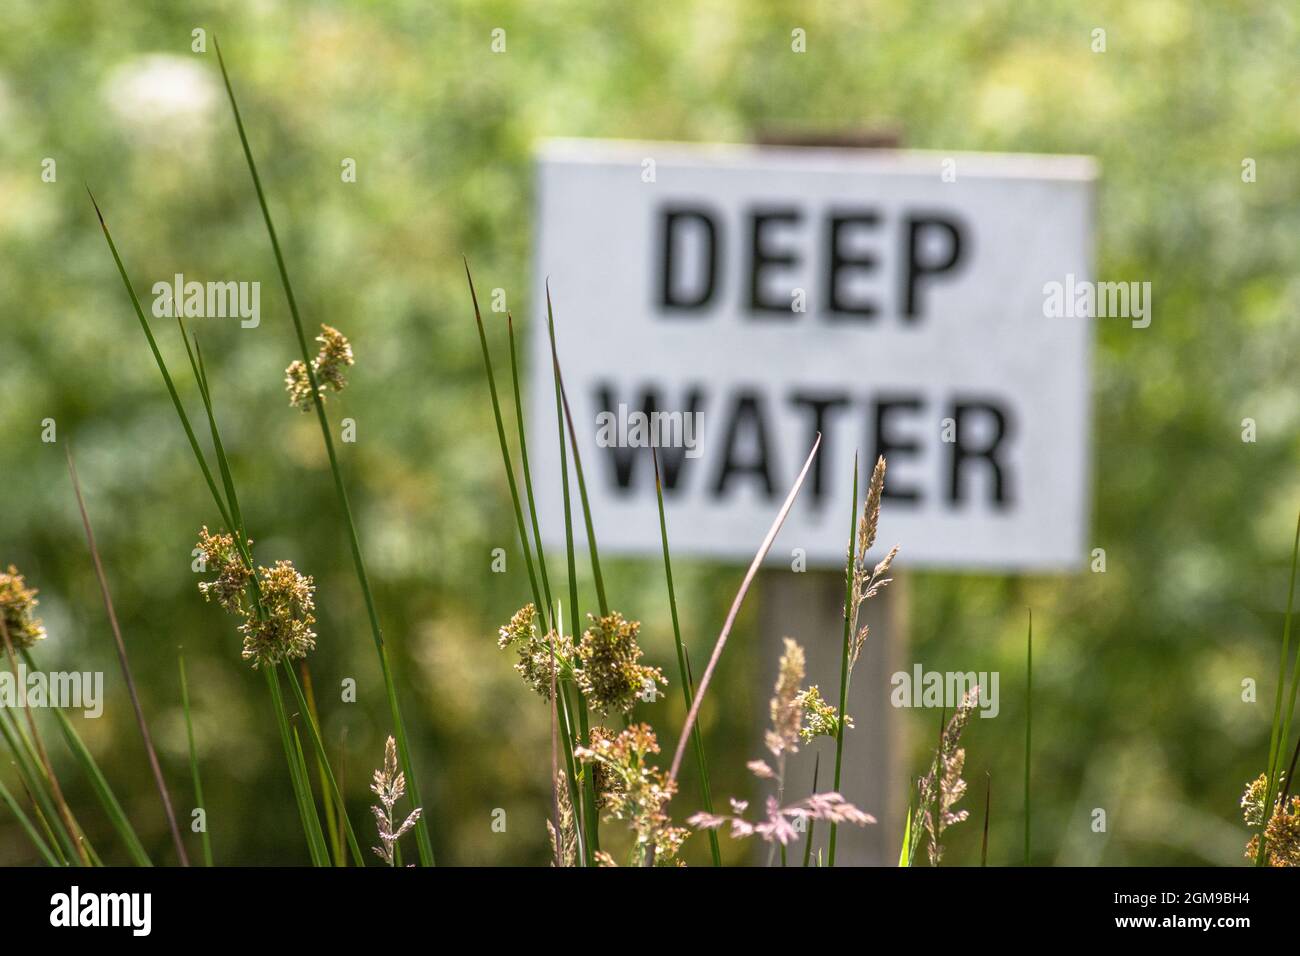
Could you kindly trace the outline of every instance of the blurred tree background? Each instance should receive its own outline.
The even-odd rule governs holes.
[[[516,318],[528,316],[533,147],[547,135],[746,142],[760,129],[898,128],[913,148],[1083,153],[1099,157],[1098,274],[1154,285],[1151,328],[1098,322],[1095,362],[1093,545],[1107,549],[1107,573],[1045,578],[913,575],[911,659],[937,670],[1001,670],[1002,719],[974,722],[965,739],[976,821],[986,769],[994,780],[991,863],[1019,861],[1025,608],[1035,608],[1035,863],[1240,863],[1240,789],[1264,764],[1299,484],[1300,288],[1300,14],[1292,3],[1070,2],[618,2],[84,2],[9,0],[0,9],[0,502],[0,563],[16,563],[38,589],[49,638],[36,652],[44,667],[105,671],[109,700],[102,720],[76,719],[157,861],[173,855],[119,674],[62,455],[73,444],[135,671],[177,804],[192,806],[175,652],[185,646],[215,857],[226,864],[304,863],[307,858],[262,681],[242,662],[232,620],[199,597],[189,555],[200,525],[219,523],[95,223],[82,183],[94,188],[140,294],[174,274],[262,281],[261,327],[197,320],[257,558],[291,558],[318,583],[320,648],[310,657],[328,738],[341,760],[358,833],[370,834],[367,785],[389,731],[379,676],[315,421],[287,407],[281,377],[297,346],[215,64],[211,33],[222,39],[307,324],[333,323],[351,336],[359,360],[330,416],[356,418],[359,439],[342,454],[404,700],[440,863],[545,863],[547,709],[520,684],[494,632],[528,597],[459,257],[468,255],[482,288],[505,287]],[[703,715],[717,797],[745,792],[770,662],[752,660],[756,602],[750,603]],[[649,658],[673,675],[671,630],[658,563],[625,561],[611,567],[613,604],[642,621]],[[682,561],[680,590],[691,656],[703,662],[740,577],[738,569]],[[47,731],[71,801],[106,857],[123,855],[51,725]],[[174,327],[160,319],[156,330],[193,415],[200,409]],[[36,857],[9,814],[0,815],[0,863],[32,863]],[[951,830],[949,861],[978,861],[978,822]],[[670,747],[684,714],[675,690],[652,718]],[[919,773],[934,720],[909,712]],[[361,700],[341,705],[333,689],[355,676]],[[511,574],[487,572],[496,546],[508,548]],[[689,766],[678,815],[699,805]],[[1109,833],[1091,833],[1091,808],[1107,809]],[[808,53],[790,53],[792,28],[807,30]],[[44,418],[57,420],[58,445],[40,442]],[[208,30],[208,53],[191,52],[191,30]],[[492,809],[508,810],[507,834],[491,832]],[[1259,703],[1242,702],[1242,679],[1258,681]],[[506,29],[507,53],[492,55],[490,32]],[[356,159],[357,183],[341,183],[340,162]],[[1240,440],[1245,417],[1258,422],[1258,443]],[[694,838],[687,859],[707,860],[704,838]],[[1093,29],[1106,30],[1107,52],[1091,51]],[[57,161],[57,181],[41,181],[44,158]],[[1242,182],[1243,159],[1256,161],[1257,182]]]

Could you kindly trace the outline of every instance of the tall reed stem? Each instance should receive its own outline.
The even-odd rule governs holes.
[[[240,140],[269,238],[303,358],[336,493],[344,520],[355,571],[363,596],[370,628],[380,664],[396,742],[412,804],[425,809],[414,827],[421,864],[431,867],[435,862],[428,827],[430,814],[421,797],[417,777],[412,763],[407,733],[397,696],[392,667],[384,640],[353,516],[315,374],[308,342],[276,232],[220,47],[214,38],[214,45]]]
[[[835,792],[840,792],[845,724],[850,667],[850,650],[853,637],[852,630],[856,597],[853,592],[856,540],[857,503],[858,499],[858,457],[855,451],[853,474],[849,540],[846,554],[845,587],[839,703],[840,718],[835,740],[835,758],[833,788]],[[831,822],[827,861],[829,867],[835,866],[837,839],[837,824]]]

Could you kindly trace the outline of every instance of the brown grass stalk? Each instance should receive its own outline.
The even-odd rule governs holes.
[[[811,451],[793,484],[782,506],[749,567],[722,627],[711,656],[694,695],[694,699],[685,721],[674,755],[668,777],[669,781],[676,781],[691,731],[697,719],[702,702],[743,601],[751,584],[791,509],[809,471],[821,444],[821,435],[819,432]]]
[[[153,777],[160,796],[179,860],[182,866],[190,865],[169,794],[162,773],[130,668],[127,653],[100,556],[89,519],[71,450],[70,446],[66,450],[67,465],[96,575],[114,639],[121,669],[149,761]]]
[[[84,838],[68,805],[53,770],[52,764],[29,707],[23,707],[31,735],[57,807],[83,865],[92,866],[91,861],[84,842]],[[15,676],[19,673],[18,663],[7,625],[0,614],[0,631],[11,670]]]

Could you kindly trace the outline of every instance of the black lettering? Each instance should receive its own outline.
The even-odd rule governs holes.
[[[985,461],[991,472],[991,502],[997,509],[1005,509],[1012,504],[1005,467],[999,456],[1003,441],[1009,436],[1008,415],[997,405],[990,401],[954,402],[952,416],[955,423],[955,441],[950,444],[950,503],[961,503],[965,498],[965,487],[962,477],[966,462]],[[970,415],[984,415],[991,421],[992,437],[977,448],[968,444],[967,426],[963,421]]]
[[[883,455],[890,462],[902,455],[916,455],[921,447],[917,440],[894,437],[888,427],[889,418],[898,412],[920,412],[925,405],[921,398],[899,396],[877,399],[874,404],[875,411],[874,420],[875,450],[869,464],[873,466],[878,457]],[[918,502],[921,498],[919,489],[903,487],[895,480],[885,482],[882,499],[900,502]]]
[[[908,217],[906,232],[906,267],[903,283],[903,317],[914,321],[921,314],[919,290],[922,280],[954,269],[961,262],[962,250],[962,231],[954,220],[937,217]],[[925,233],[931,229],[948,235],[947,255],[926,260],[922,253]]]
[[[720,254],[718,232],[713,216],[702,208],[672,207],[664,210],[661,219],[661,253],[662,257],[660,303],[665,311],[700,311],[709,304],[717,290],[718,264]],[[678,254],[678,235],[681,229],[693,225],[701,232],[700,278],[694,289],[682,290],[679,271],[681,260]]]
[[[823,434],[821,450],[813,464],[809,491],[814,507],[821,504],[825,493],[823,463],[831,457],[827,426],[831,410],[847,406],[851,400],[846,393],[838,393],[818,395],[804,392],[795,392],[790,395],[790,401],[793,405],[805,407],[811,411],[810,428],[804,444],[811,447],[817,433]]]
[[[850,301],[844,296],[841,287],[841,273],[851,270],[870,271],[878,264],[874,253],[864,251],[855,255],[844,252],[841,235],[849,227],[876,227],[879,223],[879,215],[873,211],[853,214],[847,213],[833,214],[828,221],[827,241],[828,245],[827,255],[828,263],[826,293],[827,310],[832,317],[861,316],[869,317],[877,314],[877,305],[873,302],[864,300]]]
[[[763,273],[767,268],[780,266],[792,267],[798,264],[798,256],[790,249],[773,249],[765,239],[765,233],[770,226],[782,224],[798,224],[802,219],[802,215],[795,207],[781,207],[751,214],[750,310],[756,313],[770,313],[783,314],[788,318],[794,318],[791,298],[788,292],[785,298],[765,298],[763,290]]]
[[[766,424],[761,395],[753,391],[742,391],[736,395],[728,421],[723,447],[723,462],[713,489],[716,496],[724,496],[733,477],[751,476],[758,481],[768,497],[773,497],[776,493],[772,472],[772,447]],[[754,452],[748,459],[739,458],[739,447],[742,435],[747,432],[752,433]]]
[[[642,454],[642,449],[615,445],[601,450],[607,452],[612,469],[613,487],[618,494],[629,495],[633,488],[634,467],[639,459],[645,458],[643,469],[654,470],[649,454]],[[657,448],[662,485],[667,494],[677,489],[682,468],[687,459],[685,454],[687,449],[683,446]],[[610,384],[596,386],[595,395],[597,414],[607,412],[617,416],[619,403]],[[648,388],[641,395],[640,410],[648,419],[660,409],[658,389]],[[691,415],[701,410],[703,399],[701,389],[693,388],[686,393],[687,403],[686,414]]]

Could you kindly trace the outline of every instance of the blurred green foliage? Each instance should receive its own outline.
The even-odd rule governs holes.
[[[59,446],[72,442],[143,696],[178,804],[190,805],[175,648],[185,646],[215,855],[220,863],[301,863],[306,856],[262,683],[240,660],[231,621],[199,597],[189,565],[198,526],[218,522],[100,237],[82,183],[95,189],[140,293],[176,273],[262,281],[262,326],[198,325],[258,559],[291,558],[317,579],[321,641],[310,665],[358,826],[388,730],[375,659],[315,423],[287,406],[280,381],[296,344],[212,54],[190,52],[196,26],[222,38],[307,323],[334,323],[352,337],[359,361],[330,415],[357,419],[360,439],[342,454],[394,656],[440,863],[544,863],[548,716],[496,648],[493,629],[528,598],[459,260],[468,254],[482,287],[504,286],[516,316],[530,315],[531,149],[547,135],[745,142],[762,128],[900,128],[909,147],[1095,154],[1100,159],[1099,274],[1154,284],[1155,319],[1146,331],[1101,322],[1095,361],[1094,544],[1107,550],[1107,573],[1040,579],[923,574],[912,578],[913,659],[932,669],[1002,671],[1002,719],[974,722],[966,738],[973,824],[950,831],[948,861],[976,862],[984,770],[993,778],[992,863],[1019,860],[1024,609],[1035,608],[1035,863],[1236,863],[1246,836],[1236,808],[1243,783],[1263,768],[1300,475],[1299,323],[1300,22],[1291,3],[1152,0],[1098,3],[778,2],[318,2],[104,3],[10,0],[0,8],[0,396],[0,561],[17,563],[39,589],[50,638],[36,653],[45,666],[105,670],[111,699],[104,719],[78,722],[157,860],[171,860],[168,838],[121,683]],[[771,663],[751,659],[754,609],[747,610],[703,715],[716,797],[744,792]],[[643,620],[650,657],[672,672],[672,639],[658,564],[616,562],[609,577],[615,606]],[[703,662],[738,581],[737,569],[683,562],[679,592],[692,658]],[[56,746],[69,797],[107,858],[122,859],[84,781]],[[31,863],[36,857],[9,816],[0,817],[0,863]],[[156,326],[194,414],[200,408],[174,328]],[[655,719],[669,748],[684,715],[675,692]],[[918,773],[933,720],[910,714]],[[358,679],[360,703],[341,705],[334,690],[346,676]],[[487,573],[495,546],[510,551],[509,575]],[[1107,809],[1109,833],[1091,833],[1091,808]],[[808,53],[789,52],[793,27],[807,30]],[[1242,679],[1259,682],[1259,704],[1242,703]],[[57,421],[59,445],[40,442],[44,418]],[[507,30],[507,54],[489,52],[494,27]],[[1258,443],[1240,441],[1244,417],[1258,421]],[[343,158],[357,160],[357,183],[340,183]],[[696,808],[691,771],[677,813]],[[496,807],[509,812],[506,836],[489,826]],[[1091,52],[1093,29],[1106,29],[1107,52]],[[1242,183],[1244,158],[1256,160],[1258,182]],[[44,158],[57,161],[57,182],[41,181]],[[704,840],[694,839],[688,858],[707,860]]]

